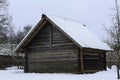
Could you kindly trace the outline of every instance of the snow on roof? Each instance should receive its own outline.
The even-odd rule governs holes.
[[[106,50],[110,50],[110,47],[105,43],[104,43],[101,41],[100,40],[98,37],[97,38],[95,34],[94,34],[84,26],[80,23],[79,22],[67,19],[64,19],[59,17],[48,15],[46,16],[52,21],[60,28],[66,33],[74,40],[81,46],[83,47],[92,48]]]
[[[109,46],[105,43],[101,41],[100,40],[99,38],[84,26],[80,23],[76,21],[71,20],[59,17],[58,17],[51,15],[45,15],[42,17],[46,17],[47,20],[50,21],[56,25],[63,31],[71,38],[78,44],[82,47],[91,48],[105,50],[111,50]],[[24,46],[25,41],[27,41],[27,39],[31,34],[36,27],[40,27],[39,26],[35,26],[35,27],[30,30],[30,31],[20,43],[16,48],[15,51],[17,51],[23,44]]]

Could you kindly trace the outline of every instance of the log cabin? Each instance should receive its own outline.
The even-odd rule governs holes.
[[[64,18],[59,17],[51,15],[47,15],[43,14],[41,18],[41,19],[36,26],[32,28],[29,32],[19,44],[14,51],[19,53],[21,52],[25,54],[25,62],[24,71],[27,72],[46,73],[87,73],[96,72],[102,70],[106,70],[106,52],[110,50],[110,47],[105,43],[104,43],[98,39],[98,37],[89,30],[88,29],[88,28],[84,26],[80,23],[76,21],[71,20]]]

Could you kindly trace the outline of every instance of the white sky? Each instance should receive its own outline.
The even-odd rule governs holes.
[[[97,35],[102,39],[104,36],[105,30],[104,32],[103,23],[108,24],[112,10],[109,8],[113,8],[114,2],[114,0],[8,0],[9,2],[9,11],[13,18],[13,22],[16,29],[23,29],[21,28],[25,25],[30,24],[34,26],[40,19],[41,15],[43,12],[63,17],[68,18],[79,21],[84,24],[90,29]]]

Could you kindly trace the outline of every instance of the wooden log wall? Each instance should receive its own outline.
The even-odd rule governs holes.
[[[84,68],[85,72],[94,72],[102,70],[105,70],[106,68],[106,54],[105,53],[107,52],[104,51],[92,49],[84,48],[83,50],[83,54]]]
[[[8,67],[11,67],[11,66],[18,66],[18,62],[15,59],[19,60],[19,63],[21,63],[21,65],[20,66],[23,66],[24,65],[24,60],[23,57],[13,56],[13,57],[10,56],[9,55],[0,55],[0,69],[4,69]],[[16,58],[14,59],[14,58]],[[14,57],[14,58],[13,57]]]
[[[34,38],[28,45],[27,47],[28,63],[28,69],[29,67],[28,71],[31,72],[79,72],[80,66],[78,64],[79,59],[78,58],[78,54],[77,49],[78,47],[69,39],[59,30],[55,27],[48,23],[48,24],[44,26]]]

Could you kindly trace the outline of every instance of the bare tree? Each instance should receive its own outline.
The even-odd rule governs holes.
[[[29,32],[32,27],[32,25],[27,25],[25,26],[24,27],[23,32],[24,36]]]
[[[32,27],[31,25],[28,25],[24,26],[22,31],[18,30],[20,31],[17,31],[15,39],[16,40],[16,44],[19,44],[24,37],[25,37]],[[22,63],[23,62],[19,59],[17,59],[18,64],[18,68],[20,68]],[[18,58],[22,56],[24,55],[21,53],[19,53],[16,55]]]
[[[31,25],[28,25],[24,26],[24,27],[22,31],[19,30],[16,35],[16,42],[17,44],[20,43],[20,42],[27,34],[32,27]]]
[[[7,0],[0,0],[0,43],[6,42],[7,40],[8,29],[11,25],[11,21],[12,19],[10,15],[9,17],[8,10],[8,4]]]
[[[114,14],[112,17],[112,26],[110,28],[106,28],[106,30],[108,34],[109,37],[106,42],[107,42],[110,47],[115,51],[114,54],[117,61],[117,71],[118,79],[120,79],[119,72],[119,68],[120,54],[120,15],[119,11],[118,0],[113,0],[115,1]]]

